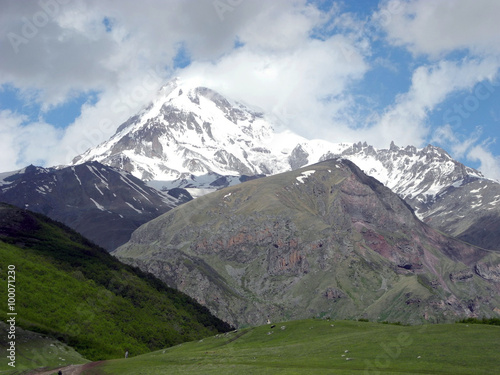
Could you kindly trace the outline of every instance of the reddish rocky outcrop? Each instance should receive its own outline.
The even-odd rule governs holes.
[[[405,202],[373,178],[367,176],[351,162],[331,160],[297,171],[249,182],[206,196],[203,203],[196,204],[196,200],[144,226],[134,233],[130,242],[116,252],[120,258],[150,271],[209,307],[215,314],[234,325],[261,324],[269,317],[273,320],[326,316],[337,318],[367,317],[371,319],[397,320],[412,323],[423,321],[453,321],[466,316],[495,314],[493,310],[500,301],[499,272],[493,262],[484,262],[484,258],[495,255],[445,236],[421,222]],[[186,224],[172,229],[179,220]]]

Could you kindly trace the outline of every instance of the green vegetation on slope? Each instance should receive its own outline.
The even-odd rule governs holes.
[[[166,374],[320,374],[478,374],[497,374],[500,367],[498,348],[500,341],[500,328],[495,326],[455,324],[406,326],[350,321],[305,320],[279,323],[273,328],[269,325],[223,334],[133,358],[108,361],[85,374],[155,375]]]
[[[498,318],[487,318],[483,317],[482,319],[472,318],[467,318],[459,321],[459,323],[476,324],[480,324],[495,325],[500,326],[500,319]]]
[[[0,210],[0,314],[6,318],[7,300],[7,265],[14,265],[16,270],[16,301],[17,323],[20,327],[52,336],[73,347],[86,358],[94,360],[121,357],[127,349],[132,356],[229,330],[229,326],[210,314],[208,310],[183,293],[169,288],[157,279],[134,268],[124,265],[107,253],[67,227],[43,216],[1,204]]]
[[[7,364],[12,361],[5,355],[0,356],[0,374],[10,374],[15,375],[34,368],[56,368],[70,364],[83,364],[89,361],[84,358],[72,348],[55,339],[33,332],[24,330],[20,327],[16,327],[15,342],[16,340],[16,357],[15,368]],[[0,337],[4,338],[8,336],[8,326],[0,321]],[[0,342],[0,346],[2,353],[8,353],[3,338]]]

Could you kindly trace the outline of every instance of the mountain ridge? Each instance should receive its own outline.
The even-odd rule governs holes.
[[[114,136],[100,145],[75,158],[72,165],[92,160],[124,169],[158,189],[187,188],[194,197],[225,187],[241,183],[240,176],[267,176],[295,169],[321,161],[339,157],[353,161],[368,174],[376,178],[406,200],[422,219],[441,231],[483,247],[500,250],[500,184],[486,178],[478,171],[454,160],[444,149],[431,145],[421,148],[410,146],[401,148],[392,143],[388,149],[377,149],[365,143],[333,143],[322,140],[308,140],[288,131],[274,132],[272,121],[264,114],[223,96],[213,90],[177,79],[168,83],[149,106],[120,126]],[[485,239],[481,223],[490,221],[493,234]],[[480,196],[474,192],[485,187]],[[460,205],[460,215],[455,213]]]
[[[96,162],[87,162],[76,166],[52,168],[30,166],[18,171],[0,174],[0,201],[41,213],[70,226],[101,246],[111,250],[128,241],[133,230],[142,224],[154,218],[179,204],[192,198],[188,192],[182,189],[174,189],[169,192],[161,192],[148,186],[144,182],[125,172]]]
[[[377,180],[365,174],[353,162],[338,159],[326,161],[296,170],[247,182],[195,199],[147,223],[134,232],[129,242],[112,253],[123,261],[156,275],[169,284],[187,293],[233,325],[262,324],[268,316],[273,320],[298,319],[314,316],[329,316],[334,319],[345,318],[391,319],[409,323],[455,320],[459,317],[492,313],[500,296],[496,276],[499,260],[498,255],[445,236],[419,221],[408,204]]]

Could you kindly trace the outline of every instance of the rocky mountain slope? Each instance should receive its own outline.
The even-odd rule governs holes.
[[[157,188],[186,187],[195,196],[239,183],[251,176],[271,175],[291,170],[332,158],[340,157],[351,160],[368,174],[376,178],[406,200],[415,210],[418,216],[437,229],[483,247],[500,250],[500,184],[484,178],[481,173],[454,160],[442,149],[430,145],[420,150],[411,146],[400,148],[392,144],[389,149],[377,149],[366,144],[332,143],[319,140],[307,140],[289,132],[274,132],[272,123],[265,114],[224,97],[215,91],[175,79],[168,83],[149,106],[120,126],[114,136],[100,145],[75,158],[73,164],[95,161],[123,169]]]
[[[376,178],[405,200],[416,212],[418,217],[436,229],[483,248],[500,250],[500,183],[486,178],[478,171],[463,165],[455,160],[443,149],[430,145],[422,149],[412,147],[400,148],[392,144],[389,150],[376,150],[366,144],[357,143],[343,152],[341,156],[354,162],[366,173]]]
[[[156,217],[181,203],[191,199],[187,191],[180,189],[173,190],[169,194],[158,191],[148,186],[144,182],[125,172],[96,162],[89,162],[70,167],[60,168],[44,168],[31,166],[19,171],[0,174],[0,201],[5,202],[43,214],[64,223],[108,250],[112,250],[129,240],[131,233],[142,224]]]
[[[388,188],[365,174],[349,160],[330,160],[297,170],[251,181],[200,197],[177,208],[142,226],[134,232],[130,241],[113,252],[119,259],[153,273],[162,280],[197,299],[219,317],[239,326],[261,324],[269,318],[275,321],[329,315],[334,318],[367,318],[375,320],[394,320],[408,323],[454,321],[461,317],[494,315],[500,300],[500,257],[495,253],[479,249],[443,235],[418,220],[409,206]]]

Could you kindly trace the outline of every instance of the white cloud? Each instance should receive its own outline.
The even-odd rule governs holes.
[[[494,31],[498,29],[498,16],[500,12],[500,2],[496,0],[441,0],[437,1],[417,0],[391,0],[385,2],[375,17],[387,33],[390,41],[396,45],[406,47],[415,54],[427,54],[436,58],[453,51],[466,49],[478,56],[500,55],[500,33]]]
[[[492,154],[488,149],[487,145],[481,144],[482,145],[477,145],[471,149],[467,156],[471,160],[480,162],[479,170],[481,170],[485,176],[500,181],[500,157]]]
[[[286,3],[280,2],[270,2],[271,6],[261,7],[253,19],[238,30],[238,36],[241,42],[245,43],[250,47],[273,53],[280,51],[291,51],[299,49],[302,46],[309,43],[309,33],[316,27],[324,22],[324,15],[314,7],[305,5],[301,5],[297,7],[291,7],[291,2]]]
[[[93,0],[55,0],[27,1],[6,0],[0,3],[0,84],[10,83],[26,97],[39,102],[44,110],[52,109],[84,92],[98,92],[98,103],[84,105],[79,118],[65,130],[59,130],[43,123],[20,125],[24,120],[10,113],[3,116],[18,125],[3,133],[2,145],[6,144],[10,158],[2,157],[1,166],[44,160],[47,165],[66,163],[78,154],[108,138],[122,122],[139,110],[172,75],[180,74],[236,99],[261,108],[285,126],[308,138],[323,138],[332,141],[353,141],[366,140],[378,147],[387,147],[392,140],[400,145],[424,143],[432,132],[427,116],[452,93],[469,89],[482,80],[492,80],[498,72],[500,45],[491,14],[498,14],[498,1],[481,1],[481,7],[462,0],[433,2],[392,0],[384,2],[372,20],[360,20],[356,14],[340,14],[341,6],[333,4],[328,11],[321,11],[305,0],[200,1],[170,0],[166,2],[123,0],[118,4]],[[404,46],[416,55],[430,56],[436,61],[414,68],[410,88],[382,112],[365,115],[351,91],[352,85],[360,83],[371,66],[382,63],[394,69],[396,63],[389,54],[372,56],[371,48],[379,36],[373,25],[373,19],[387,32],[388,40],[395,45]],[[35,136],[35,127],[42,129],[47,143],[53,146],[50,154],[35,145],[24,155],[14,141],[21,131],[29,139]],[[187,69],[174,71],[173,62],[180,46],[184,47],[193,62]],[[438,60],[449,52],[465,48],[476,55],[464,61]],[[39,23],[34,35],[26,38],[26,20]],[[28,41],[12,46],[12,33],[19,35]],[[110,29],[102,22],[105,18],[109,21]],[[44,11],[48,22],[41,23]],[[234,49],[236,40],[243,45]]]
[[[433,133],[431,142],[447,149],[454,158],[466,159],[472,162],[479,163],[478,169],[487,177],[500,181],[500,157],[494,155],[489,148],[497,141],[491,139],[481,140],[483,130],[479,126],[475,130],[468,134],[459,134],[448,124],[445,125],[437,128]]]
[[[0,34],[0,53],[2,57],[2,67],[0,71],[0,84],[9,83],[23,91],[33,94],[45,109],[64,102],[80,92],[95,89],[101,89],[115,77],[117,73],[110,70],[105,66],[103,57],[117,53],[117,47],[112,38],[88,19],[93,14],[86,12],[85,2],[76,0],[65,5],[58,4],[57,0],[36,2],[19,2],[9,1],[1,3],[3,7],[8,7],[7,11],[0,12],[0,23],[4,32]],[[38,4],[53,3],[53,11],[48,13]],[[77,14],[83,14],[82,21],[86,23],[86,28],[78,28]],[[71,22],[64,22],[70,14],[74,14]]]
[[[361,54],[353,49],[346,53],[345,46],[351,42],[341,36],[335,36],[325,41],[310,39],[299,48],[287,53],[280,51],[273,53],[246,46],[224,57],[216,63],[195,63],[184,72],[183,76],[192,79],[197,78],[201,84],[215,89],[224,94],[260,108],[267,113],[281,118],[292,129],[309,137],[318,135],[326,125],[330,125],[335,117],[339,117],[339,113],[346,104],[344,97],[350,82],[362,77],[368,67]],[[301,128],[307,119],[308,130]]]
[[[356,33],[322,35],[321,39],[311,38],[311,34],[323,28],[335,17],[339,16],[334,6],[329,12],[321,13],[315,8],[306,4],[287,2],[281,5],[271,2],[273,6],[263,7],[258,15],[238,30],[237,39],[245,45],[231,52],[214,61],[196,61],[180,75],[184,78],[197,80],[199,84],[210,87],[228,96],[262,109],[278,123],[308,138],[322,137],[339,141],[339,135],[352,134],[351,127],[357,125],[349,115],[353,105],[349,90],[351,84],[361,79],[370,67],[365,58],[369,53],[366,41]],[[361,27],[352,20],[349,24],[351,28]]]
[[[482,61],[472,60],[466,60],[460,63],[444,60],[429,66],[419,66],[413,73],[410,87],[407,92],[398,96],[394,105],[381,115],[373,129],[381,143],[387,144],[392,140],[403,145],[410,144],[421,146],[427,141],[431,128],[428,119],[429,114],[453,92],[472,89],[475,84],[495,75],[497,67],[494,61],[487,59]],[[450,132],[451,128],[441,128],[441,131],[446,130]]]
[[[61,132],[52,126],[42,122],[25,124],[26,118],[6,110],[0,112],[0,148],[2,151],[0,154],[0,163],[3,171],[9,171],[19,169],[29,164],[34,164],[38,165],[45,164],[57,147]]]
[[[358,37],[335,35],[321,40],[309,38],[312,32],[322,28],[336,12],[321,12],[304,0],[293,0],[225,2],[231,7],[222,14],[213,0],[196,1],[196,7],[190,2],[179,0],[156,2],[121,1],[119,7],[108,2],[74,0],[59,6],[45,26],[39,28],[36,35],[25,44],[19,45],[17,54],[9,43],[1,43],[0,52],[6,59],[0,70],[0,84],[9,82],[25,94],[29,93],[46,109],[51,109],[84,91],[98,91],[99,100],[95,105],[83,107],[81,115],[62,135],[59,145],[47,162],[51,165],[68,162],[79,153],[109,137],[118,126],[147,102],[174,72],[172,66],[178,47],[183,44],[194,62],[183,75],[204,77],[205,84],[248,103],[258,106],[277,117],[289,117],[285,122],[300,133],[312,137],[327,136],[333,132],[332,127],[341,126],[348,130],[349,122],[340,118],[349,111],[350,99],[346,91],[351,81],[361,78],[368,67],[364,59],[366,45]],[[33,15],[43,11],[37,3],[9,1],[2,6],[8,8],[0,20],[4,28],[22,34],[23,17],[32,19]],[[106,16],[112,26],[109,33],[102,21]],[[234,50],[236,40],[245,45]],[[44,0],[51,3],[59,0]]]
[[[456,158],[464,158],[473,146],[474,148],[480,140],[481,134],[482,132],[480,127],[476,128],[474,132],[466,135],[461,135],[454,131],[451,125],[447,124],[436,128],[433,132],[431,142],[447,149]]]
[[[3,171],[8,171],[17,169],[17,165],[16,162],[19,151],[19,146],[15,144],[16,136],[16,130],[23,121],[23,117],[14,115],[9,111],[0,111],[0,148],[2,151],[0,154],[0,164],[2,167]]]
[[[0,70],[0,84],[11,83],[16,87],[37,94],[36,98],[46,110],[64,102],[79,92],[93,90],[103,91],[121,88],[130,80],[157,66],[172,67],[173,60],[180,45],[185,44],[194,59],[214,59],[232,49],[238,31],[246,26],[259,11],[259,6],[266,8],[266,2],[261,1],[243,2],[222,21],[216,11],[212,0],[202,0],[195,2],[172,0],[163,2],[123,0],[118,4],[93,0],[53,0],[27,1],[7,0],[0,3],[0,54],[2,58],[2,66]],[[103,22],[105,18],[110,20],[112,27],[108,33]],[[287,2],[272,2],[273,8]],[[285,10],[293,8],[290,3]],[[49,8],[39,4],[50,4]]]
[[[427,139],[432,127],[426,125],[427,115],[448,97],[451,93],[464,92],[465,98],[445,109],[444,121],[451,122],[439,125],[432,132],[431,141],[449,147],[453,156],[457,158],[465,157],[481,163],[480,169],[484,174],[497,176],[500,169],[499,160],[484,145],[480,145],[482,135],[476,130],[470,130],[468,134],[464,134],[464,129],[458,129],[464,120],[463,107],[468,105],[470,110],[477,110],[481,103],[481,98],[489,96],[491,92],[486,92],[482,86],[477,85],[481,82],[492,82],[497,79],[500,66],[500,36],[497,16],[500,12],[500,2],[493,0],[444,0],[436,1],[414,0],[390,0],[384,2],[374,18],[387,34],[387,40],[395,46],[405,47],[415,56],[427,56],[436,61],[432,67],[421,66],[414,71],[411,89],[399,98],[399,102],[382,118],[382,123],[406,123],[421,129],[421,140]],[[460,62],[444,60],[457,51],[468,54],[469,58]]]
[[[94,105],[87,104],[82,107],[81,114],[71,125],[66,128],[59,142],[56,153],[51,154],[51,157],[47,159],[47,164],[52,165],[69,163],[73,158],[107,139],[114,134],[119,125],[142,109],[144,105],[152,100],[167,78],[161,66],[156,69],[151,69],[133,77],[127,82],[122,82],[119,88],[107,89],[100,94],[98,102]]]

